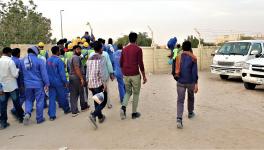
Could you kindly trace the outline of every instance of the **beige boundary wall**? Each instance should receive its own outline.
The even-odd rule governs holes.
[[[36,46],[32,44],[33,45],[27,44],[11,44],[10,47],[13,48],[20,48],[21,52],[21,57],[25,56],[27,53],[28,48],[33,47],[31,46]],[[44,49],[49,50],[51,49],[52,45],[45,45]]]
[[[145,68],[147,73],[171,73],[171,67],[168,63],[168,57],[170,54],[170,50],[166,49],[158,49],[150,47],[142,47]],[[201,47],[201,51],[199,51],[199,48],[193,50],[198,59],[198,65],[200,70],[209,70],[212,62],[212,58],[214,58],[210,55],[218,48],[216,47]],[[17,47],[21,49],[21,57],[25,56],[29,47],[33,46],[34,45],[20,44],[13,44],[12,43],[11,48],[15,48]],[[52,45],[45,45],[44,49],[51,49]]]
[[[213,46],[209,46],[211,47],[203,46],[205,47],[197,48],[193,49],[194,54],[197,56],[198,60],[198,64],[199,70],[210,70],[210,66],[212,63],[213,58],[212,54],[216,53],[214,52],[220,47]]]

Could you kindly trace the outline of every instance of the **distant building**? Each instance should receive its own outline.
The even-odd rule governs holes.
[[[256,34],[258,35],[254,35],[253,38],[257,40],[264,40],[264,34]]]
[[[241,34],[229,34],[231,35],[226,35],[218,36],[215,41],[216,44],[222,43],[230,41],[242,40],[240,39],[244,37],[250,38],[251,37],[253,39],[260,40],[264,40],[264,34],[249,35]]]
[[[244,34],[232,34],[230,35],[224,35],[217,37],[215,42],[216,44],[223,43],[229,41],[234,41],[242,39],[240,38],[246,35]]]

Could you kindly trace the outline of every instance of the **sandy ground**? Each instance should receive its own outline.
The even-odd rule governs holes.
[[[9,114],[9,121],[12,125],[5,130],[0,131],[0,149],[58,149],[65,146],[71,149],[264,149],[264,87],[259,87],[254,91],[245,90],[241,81],[234,79],[226,81],[221,81],[219,77],[206,72],[200,72],[200,90],[196,97],[195,111],[197,115],[193,120],[187,119],[187,112],[185,112],[184,123],[184,129],[180,130],[176,128],[176,84],[170,75],[149,75],[147,85],[142,86],[142,93],[140,97],[139,111],[142,113],[142,117],[136,120],[132,120],[130,115],[131,109],[131,103],[129,104],[128,111],[129,116],[127,120],[121,121],[119,117],[119,109],[120,107],[116,83],[112,83],[112,91],[111,95],[114,107],[111,110],[107,109],[103,110],[107,117],[106,123],[99,125],[99,129],[95,131],[88,120],[88,115],[90,111],[81,113],[78,117],[72,119],[71,115],[65,115],[59,109],[57,120],[53,122],[47,120],[44,124],[38,125],[33,121],[32,125],[26,126],[17,123],[13,117]]]

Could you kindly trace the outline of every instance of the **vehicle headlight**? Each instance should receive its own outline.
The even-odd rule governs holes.
[[[213,65],[217,65],[218,63],[218,61],[214,60],[213,61]]]
[[[248,63],[244,63],[243,68],[244,69],[249,70],[250,66],[250,64]]]
[[[243,67],[245,63],[246,62],[237,62],[233,65],[236,67]]]

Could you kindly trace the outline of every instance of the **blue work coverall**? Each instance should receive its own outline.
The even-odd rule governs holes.
[[[115,51],[113,55],[114,61],[115,70],[114,73],[116,77],[118,84],[119,94],[120,98],[120,102],[122,103],[125,95],[125,86],[123,78],[123,75],[121,70],[120,63],[121,54],[122,50],[119,50]]]
[[[16,66],[19,70],[19,75],[17,79],[17,82],[19,90],[19,95],[20,105],[22,106],[25,101],[26,98],[25,97],[24,82],[23,78],[22,63],[21,59],[17,58],[19,57],[14,57],[13,55],[12,59],[14,62]],[[15,111],[15,108],[13,108],[12,111]]]
[[[24,79],[25,91],[26,98],[25,105],[25,114],[29,114],[31,117],[31,112],[33,108],[33,103],[36,98],[36,117],[37,123],[41,123],[46,120],[43,116],[44,104],[45,93],[44,90],[44,86],[49,86],[49,81],[46,68],[46,65],[43,60],[39,59],[36,54],[30,53],[23,59],[22,67]]]
[[[59,56],[56,56],[54,55],[49,58],[48,58],[46,66],[47,66],[47,71],[49,78],[50,85],[49,88],[49,108],[48,115],[51,117],[49,118],[56,117],[56,99],[58,99],[58,103],[60,104],[64,111],[66,113],[70,111],[69,102],[66,96],[67,92],[66,86],[68,83],[65,70],[64,63]]]

